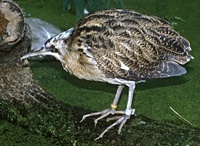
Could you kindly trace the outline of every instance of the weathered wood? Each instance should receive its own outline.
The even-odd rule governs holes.
[[[9,51],[12,47],[12,46],[16,44],[21,40],[24,35],[25,29],[25,24],[24,15],[22,11],[16,3],[15,3],[11,0],[3,0],[0,4],[0,17],[1,23],[0,21],[1,26],[0,31],[1,36],[0,39],[0,50],[3,51]]]
[[[0,3],[0,19],[1,21],[0,30],[1,35],[0,36],[1,40],[0,47],[0,70],[1,68],[0,75],[0,99],[10,103],[14,101],[18,101],[24,104],[41,104],[41,101],[47,101],[47,93],[40,87],[36,83],[33,78],[32,73],[29,67],[25,67],[26,63],[21,61],[20,59],[27,51],[30,46],[30,35],[31,31],[25,24],[23,12],[21,10],[18,5],[9,0],[5,0]],[[50,95],[49,98],[53,98]]]

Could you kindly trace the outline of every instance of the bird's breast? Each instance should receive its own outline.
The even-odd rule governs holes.
[[[99,70],[98,66],[94,63],[95,61],[94,60],[76,52],[70,54],[70,58],[67,56],[64,57],[63,67],[71,74],[81,79],[91,80],[98,81],[103,81],[103,78],[105,78],[105,76],[101,70]]]

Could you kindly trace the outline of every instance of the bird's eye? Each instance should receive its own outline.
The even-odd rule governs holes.
[[[55,48],[55,46],[53,45],[51,45],[51,48]]]

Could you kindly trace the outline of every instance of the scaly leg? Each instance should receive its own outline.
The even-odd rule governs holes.
[[[83,117],[81,121],[81,122],[86,118],[91,116],[100,115],[101,115],[100,117],[94,120],[96,127],[97,121],[104,118],[111,114],[124,114],[121,116],[116,116],[111,118],[107,118],[107,121],[114,120],[116,120],[116,122],[115,122],[104,130],[95,140],[99,140],[98,139],[103,137],[106,132],[107,132],[113,127],[117,125],[119,125],[118,133],[120,133],[123,126],[130,117],[132,115],[135,113],[135,109],[133,109],[131,108],[133,96],[134,91],[135,87],[135,83],[136,82],[132,81],[127,84],[126,84],[129,88],[128,100],[126,110],[124,111],[116,111],[118,101],[121,94],[121,92],[124,86],[120,85],[119,87],[118,85],[118,89],[113,102],[111,105],[111,108],[105,110],[101,112],[97,112],[85,115]]]
[[[129,86],[129,90],[128,99],[127,106],[125,111],[119,111],[120,114],[125,114],[121,116],[116,116],[111,118],[107,118],[107,121],[114,120],[118,120],[104,130],[95,140],[99,140],[98,139],[103,137],[106,132],[107,132],[113,127],[117,125],[119,125],[118,133],[120,133],[122,128],[126,122],[130,117],[132,115],[134,115],[135,111],[136,110],[131,108],[133,96],[134,91],[135,87],[135,82],[133,81],[134,82],[129,82],[131,83],[126,85]],[[118,111],[114,112],[118,114]]]
[[[87,118],[88,117],[99,115],[102,115],[94,121],[95,123],[95,127],[96,125],[98,121],[98,120],[102,119],[110,114],[114,114],[117,107],[117,104],[119,100],[121,93],[124,87],[123,85],[119,85],[114,99],[112,105],[111,103],[111,108],[104,110],[100,112],[96,112],[84,115],[82,118],[83,119],[79,122],[81,122]]]

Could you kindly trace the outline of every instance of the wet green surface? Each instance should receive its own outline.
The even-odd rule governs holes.
[[[176,120],[180,120],[169,108],[170,106],[176,110],[181,115],[191,122],[192,124],[200,126],[200,111],[199,86],[200,78],[199,80],[200,66],[200,52],[198,44],[200,44],[200,35],[199,21],[200,14],[199,9],[200,1],[174,0],[163,1],[157,0],[136,0],[132,1],[126,0],[124,2],[126,8],[135,10],[139,12],[157,16],[163,18],[167,19],[176,24],[175,26],[178,32],[190,41],[192,50],[191,54],[196,58],[186,65],[185,66],[188,72],[185,76],[165,79],[151,80],[137,85],[134,100],[133,107],[136,108],[136,114],[142,114],[152,119],[165,121]],[[70,75],[63,70],[59,62],[32,62],[31,67],[35,77],[40,85],[59,100],[61,100],[71,105],[74,105],[78,107],[83,107],[92,110],[99,111],[108,108],[114,97],[117,88],[116,86],[103,83],[80,80]],[[74,11],[62,13],[62,3],[54,0],[45,1],[35,0],[26,1],[16,0],[26,13],[27,17],[39,17],[63,29],[67,29],[74,26],[75,22],[75,15]],[[7,130],[10,131],[1,136],[5,136],[2,140],[8,145],[12,145],[5,137],[13,136],[18,136],[15,132],[11,130],[16,128],[20,131],[21,128],[17,127]],[[125,89],[121,98],[119,108],[124,110],[127,100],[127,89]],[[7,123],[3,120],[0,122],[8,129]],[[44,145],[49,145],[48,141],[42,140],[42,137],[40,137]],[[33,141],[30,140],[30,143],[34,141],[36,135],[32,134]],[[26,133],[28,131],[22,131]]]
[[[92,112],[81,108],[74,107],[55,100],[49,100],[47,105],[43,106],[37,106],[37,110],[33,110],[34,109],[29,107],[25,107],[19,102],[15,101],[15,103],[10,104],[6,104],[0,101],[0,110],[3,114],[5,116],[13,122],[20,126],[15,126],[5,122],[7,121],[2,121],[2,127],[0,127],[1,139],[1,144],[4,145],[53,145],[72,145],[76,146],[83,145],[88,146],[92,145],[99,146],[112,146],[147,145],[198,145],[200,138],[200,128],[194,127],[180,121],[158,121],[150,119],[143,115],[133,116],[122,129],[122,133],[118,136],[116,128],[111,129],[103,138],[96,141],[93,140],[99,135],[99,131],[103,131],[105,127],[109,126],[110,123],[103,120],[98,122],[98,126],[94,129],[94,124],[91,117],[85,122],[80,123],[80,116],[87,112]],[[25,131],[25,128],[29,130]],[[32,110],[31,112],[26,112]],[[20,127],[21,125],[24,129]],[[28,132],[30,131],[34,133]],[[34,140],[38,139],[38,141]]]
[[[40,135],[36,133],[33,133],[21,127],[9,122],[5,120],[1,117],[0,118],[0,145],[3,146],[32,146],[30,145],[38,146],[45,145],[52,146],[53,144],[43,136]]]

